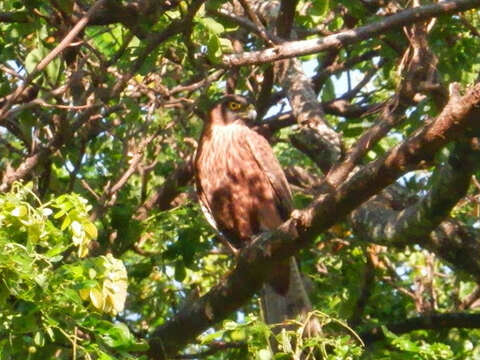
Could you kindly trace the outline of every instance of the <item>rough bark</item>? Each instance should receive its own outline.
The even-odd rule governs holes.
[[[387,207],[387,203],[380,195],[373,198],[352,213],[351,220],[357,236],[366,241],[388,246],[402,247],[406,245],[417,244],[432,251],[455,267],[471,274],[480,279],[480,260],[471,254],[480,250],[480,245],[474,233],[461,228],[454,220],[445,220],[451,210],[466,193],[468,189],[472,173],[478,169],[480,162],[480,152],[473,150],[467,143],[459,143],[450,156],[449,160],[433,174],[433,181],[430,192],[415,203],[400,211]]]
[[[321,105],[317,100],[317,96],[309,79],[302,70],[300,61],[296,59],[283,61],[280,71],[280,82],[285,91],[291,105],[293,114],[300,126],[299,132],[291,137],[293,144],[310,156],[325,173],[326,173],[331,165],[339,161],[342,155],[342,143],[340,135],[331,128],[325,119],[325,114]]]

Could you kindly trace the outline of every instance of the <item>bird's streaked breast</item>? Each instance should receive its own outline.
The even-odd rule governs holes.
[[[203,140],[197,160],[197,174],[198,180],[218,229],[237,246],[244,241],[249,241],[252,236],[263,230],[275,227],[282,222],[275,205],[274,192],[265,173],[259,166],[253,154],[246,137],[250,137],[250,141],[254,143],[259,135],[255,133],[244,125],[233,123],[228,125],[218,126],[212,126],[207,136]]]

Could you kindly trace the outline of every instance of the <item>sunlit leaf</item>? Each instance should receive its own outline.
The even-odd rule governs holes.
[[[89,297],[92,304],[97,310],[103,311],[104,309],[105,300],[102,291],[97,288],[91,288],[89,292]]]
[[[11,215],[17,217],[23,217],[27,215],[28,211],[27,207],[23,205],[20,205],[11,211]]]

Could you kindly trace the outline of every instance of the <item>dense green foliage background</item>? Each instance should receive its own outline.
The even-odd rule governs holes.
[[[241,2],[216,0],[198,1],[102,1],[83,30],[40,72],[34,69],[67,35],[94,4],[91,0],[0,1],[0,171],[3,180],[0,201],[0,359],[147,359],[148,341],[153,330],[170,319],[181,307],[194,302],[228,273],[236,261],[221,246],[202,215],[193,192],[191,162],[202,128],[201,113],[227,90],[247,95],[255,100],[259,114],[255,127],[267,135],[290,180],[298,209],[309,205],[324,174],[314,154],[298,141],[303,126],[280,116],[291,111],[272,62],[236,67],[226,67],[224,55],[270,47],[254,27],[259,25],[245,14]],[[222,322],[213,325],[183,351],[179,358],[238,359],[285,359],[298,356],[302,348],[316,348],[317,356],[332,359],[480,359],[480,321],[475,317],[462,323],[429,323],[428,315],[448,313],[467,316],[478,314],[480,270],[468,272],[422,246],[422,237],[396,244],[377,244],[358,234],[350,219],[343,219],[299,255],[302,271],[308,280],[315,313],[324,325],[323,336],[305,341],[294,331],[278,335],[284,351],[273,356],[269,347],[270,328],[263,323],[257,297]],[[324,104],[325,119],[342,138],[345,149],[355,144],[363,132],[379,122],[382,106],[400,90],[413,55],[411,24],[346,46],[299,57],[305,73],[312,79],[319,104]],[[441,16],[429,25],[426,36],[437,83],[445,90],[452,81],[467,87],[479,78],[480,18],[476,9],[456,15]],[[301,0],[296,3],[292,40],[317,38],[372,23],[414,5],[424,5],[428,2],[347,0],[315,1]],[[395,126],[369,150],[358,165],[377,159],[442,111],[434,93],[424,89],[413,92],[421,96],[409,101]],[[426,195],[435,182],[434,170],[446,163],[454,148],[451,144],[421,169],[409,172],[397,182],[398,192],[386,207],[401,211]],[[479,188],[475,170],[469,192],[458,201],[449,216],[478,242]],[[276,2],[249,2],[269,34],[276,31],[265,12],[274,17],[276,13],[260,6]],[[397,332],[393,325],[418,316],[419,326]],[[12,96],[23,83],[26,87],[19,96]],[[378,337],[368,337],[374,327]]]

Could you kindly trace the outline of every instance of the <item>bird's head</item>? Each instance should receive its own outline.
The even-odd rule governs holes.
[[[238,121],[253,121],[256,117],[256,113],[253,105],[245,97],[237,95],[228,95],[216,102],[209,113],[208,120],[211,124],[220,125],[226,125]]]

